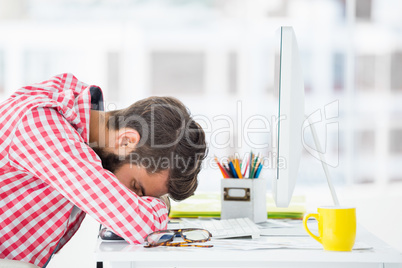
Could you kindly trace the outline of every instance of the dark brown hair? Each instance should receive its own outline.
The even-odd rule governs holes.
[[[131,128],[138,131],[141,138],[135,149],[126,158],[125,162],[129,161],[132,164],[141,165],[145,167],[148,173],[160,172],[169,168],[168,189],[169,196],[173,199],[179,201],[187,198],[193,194],[198,185],[197,176],[200,171],[202,160],[206,157],[207,150],[204,132],[199,124],[193,120],[187,108],[178,100],[172,97],[157,97],[153,96],[139,101],[125,109],[109,112],[109,118],[107,127],[110,129]]]

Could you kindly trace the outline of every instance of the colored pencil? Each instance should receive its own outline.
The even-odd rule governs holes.
[[[253,177],[258,178],[261,171],[263,164],[262,166],[262,162],[260,162],[255,175],[255,176]]]
[[[232,162],[229,162],[229,166],[233,176],[233,178],[238,178],[237,173],[236,175],[236,171]]]
[[[255,179],[259,177],[262,167],[262,158],[259,152],[256,156],[251,150],[250,155],[246,155],[243,160],[239,159],[237,155],[229,156],[227,163],[223,163],[219,162],[217,157],[215,155],[214,159],[218,166],[224,178],[235,178],[241,179],[246,178],[246,174],[248,173],[248,178]]]
[[[253,165],[252,173],[250,178],[255,178],[255,176],[257,169],[258,166],[261,158],[260,159],[260,154],[258,154],[255,158]]]
[[[253,178],[254,169],[255,159],[256,161],[255,156],[252,152],[251,152],[250,168],[249,174],[249,178]]]
[[[243,173],[242,174],[244,178],[247,171],[249,164],[250,157],[249,159],[248,154],[245,156],[247,160],[246,163]]]
[[[215,160],[218,166],[221,171],[222,174],[224,178],[230,178],[230,176],[222,166],[218,160],[216,156],[215,159]]]
[[[235,160],[234,158],[235,164],[235,168],[238,178],[242,179],[243,178],[240,168],[239,161],[235,155]]]
[[[233,178],[232,174],[231,176],[231,171],[228,165],[229,164],[222,164],[223,167],[229,176],[228,178]]]

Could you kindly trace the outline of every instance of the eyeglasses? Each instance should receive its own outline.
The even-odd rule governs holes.
[[[208,231],[204,229],[194,228],[190,228],[186,229],[164,230],[154,232],[148,235],[144,240],[148,243],[144,247],[170,246],[181,247],[207,247],[205,248],[213,247],[213,245],[208,245],[188,244],[191,243],[198,243],[210,241],[212,234]],[[185,241],[181,242],[172,242],[175,236],[179,236]]]

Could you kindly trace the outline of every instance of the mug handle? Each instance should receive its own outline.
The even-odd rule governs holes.
[[[308,214],[304,217],[303,222],[304,228],[310,236],[316,240],[320,243],[322,244],[321,237],[314,235],[308,228],[307,222],[310,217],[312,217],[316,219],[318,222],[319,215],[316,213],[312,213],[314,214]]]

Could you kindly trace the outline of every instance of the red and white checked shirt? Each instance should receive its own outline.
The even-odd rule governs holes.
[[[150,197],[140,197],[121,184],[113,174],[102,167],[100,159],[88,145],[89,139],[89,126],[91,103],[91,93],[102,97],[99,87],[85,85],[70,74],[62,74],[44,82],[21,88],[6,100],[0,104],[0,258],[22,260],[43,267],[61,239],[64,244],[76,231],[87,213],[96,220],[111,229],[130,243],[142,243],[147,233],[166,228],[167,222],[167,208],[159,199]],[[76,215],[70,216],[74,206],[82,209]]]

